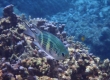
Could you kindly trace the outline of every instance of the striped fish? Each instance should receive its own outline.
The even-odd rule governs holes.
[[[46,53],[49,57],[49,58],[59,60],[64,59],[69,57],[69,53],[67,49],[66,49],[64,45],[61,41],[61,40],[57,38],[57,37],[50,33],[45,31],[41,31],[35,27],[34,26],[35,31],[32,31],[26,23],[25,22],[26,29],[27,29],[24,33],[34,38],[35,40],[33,43]]]

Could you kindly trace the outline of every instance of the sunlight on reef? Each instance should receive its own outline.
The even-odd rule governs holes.
[[[108,59],[106,59],[103,61],[100,60],[100,57],[94,55],[88,52],[89,48],[80,42],[76,41],[74,41],[74,37],[72,36],[68,37],[66,32],[64,30],[65,25],[63,24],[58,24],[54,22],[51,22],[45,19],[39,18],[30,19],[32,18],[30,16],[29,20],[25,19],[25,15],[23,15],[20,17],[13,13],[13,5],[8,5],[10,6],[5,7],[3,11],[4,11],[3,16],[0,20],[0,80],[10,80],[8,79],[15,80],[109,80],[110,78],[110,60]],[[28,25],[32,26],[32,24],[36,25],[37,28],[43,31],[44,30],[51,33],[59,38],[64,44],[68,49],[70,57],[66,59],[62,60],[54,60],[47,58],[41,50],[37,46],[32,43],[34,39],[22,33],[26,30],[24,23],[24,20]]]

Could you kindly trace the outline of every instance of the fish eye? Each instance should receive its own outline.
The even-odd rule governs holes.
[[[63,58],[65,56],[63,52],[62,54]]]

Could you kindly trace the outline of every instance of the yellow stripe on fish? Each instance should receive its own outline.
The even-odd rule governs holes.
[[[49,53],[50,47],[50,42],[49,38],[48,38],[46,46],[46,49]]]
[[[41,38],[41,43],[39,44],[43,45],[43,38],[44,40],[43,35],[42,32],[40,38],[41,36],[40,40]]]

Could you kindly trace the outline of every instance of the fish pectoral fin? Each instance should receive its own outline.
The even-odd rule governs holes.
[[[33,26],[35,30],[36,35],[37,34],[41,33],[41,31],[35,26]]]
[[[48,58],[46,59],[56,59],[52,57],[53,56],[48,55],[44,57]]]
[[[49,58],[53,58],[45,52],[42,48],[37,41],[33,41],[33,45],[34,43],[39,49],[43,51],[42,55],[41,53],[40,55],[44,57],[45,56]]]
[[[51,55],[50,55],[41,47],[37,41],[33,41],[33,45],[34,44],[41,50],[46,54],[42,54],[45,56],[47,57],[45,58],[54,59]]]
[[[27,30],[23,32],[24,34],[29,36],[33,38],[34,38],[33,32],[32,34],[31,32]]]
[[[38,48],[42,49],[42,48],[37,41],[33,41],[33,45],[34,43]]]

